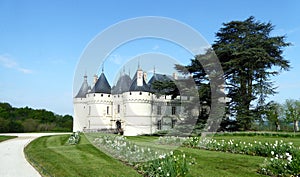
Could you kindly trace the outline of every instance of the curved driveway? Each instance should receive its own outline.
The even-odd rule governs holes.
[[[11,133],[9,134],[0,134],[1,135],[7,135],[18,136],[17,138],[11,139],[0,143],[0,177],[40,177],[40,174],[29,164],[25,158],[23,150],[26,145],[31,141],[38,137],[50,135],[62,134],[66,134],[64,133]]]

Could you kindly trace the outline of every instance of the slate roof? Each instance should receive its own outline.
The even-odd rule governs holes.
[[[79,91],[75,97],[76,98],[85,98],[86,96],[86,95],[90,89],[90,85],[89,87],[87,80],[87,76],[85,74],[84,79],[84,80]]]
[[[132,81],[129,75],[125,74],[123,74],[118,80],[116,85],[113,87],[112,92],[114,94],[121,94],[125,92],[129,91],[130,86]]]
[[[149,92],[150,90],[149,86],[147,84],[144,79],[144,76],[143,79],[143,86],[137,86],[137,71],[135,75],[133,78],[130,86],[129,91],[140,91]]]
[[[91,89],[91,93],[102,93],[111,94],[111,87],[107,80],[105,75],[103,74],[105,73],[101,73],[101,74],[92,90]]]

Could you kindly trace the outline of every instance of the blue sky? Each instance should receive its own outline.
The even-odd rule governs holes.
[[[197,30],[211,45],[215,39],[215,33],[222,27],[222,23],[234,20],[244,20],[252,15],[258,20],[265,22],[269,21],[275,25],[274,35],[287,35],[287,41],[293,43],[292,47],[285,48],[284,57],[291,61],[292,69],[275,78],[279,93],[270,99],[281,102],[289,98],[299,99],[300,81],[299,72],[300,63],[298,59],[300,48],[299,44],[300,38],[300,1],[258,0],[245,1],[237,0],[202,1],[192,0],[183,1],[167,0],[161,1],[157,0],[99,1],[48,0],[28,0],[24,1],[12,0],[0,0],[0,102],[8,102],[17,107],[27,106],[40,109],[44,108],[60,114],[72,114],[73,110],[72,100],[73,94],[73,77],[81,55],[88,43],[98,34],[110,26],[123,20],[143,16],[161,16],[175,19],[184,23]],[[192,55],[165,41],[147,39],[140,41],[133,41],[117,49],[113,52],[108,60],[121,68],[122,62],[131,58],[142,52],[160,52],[176,58],[180,58],[182,63],[187,63]],[[104,68],[111,85],[116,77],[116,70],[109,66],[109,61]]]

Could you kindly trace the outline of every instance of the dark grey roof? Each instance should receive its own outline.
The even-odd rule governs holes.
[[[129,75],[125,74],[123,74],[118,80],[116,85],[113,87],[112,92],[114,94],[121,94],[125,92],[129,91],[130,85],[132,81]]]
[[[169,81],[174,81],[173,77],[168,75],[163,74],[159,74],[155,73],[154,74],[149,81],[148,84],[149,87],[151,92],[155,92],[156,90],[152,87],[152,83],[154,83],[156,81],[164,82]]]
[[[101,73],[101,74],[92,90],[91,89],[91,93],[105,93],[110,94],[111,92],[111,87],[108,82],[104,74],[105,73]]]
[[[150,90],[149,86],[147,84],[144,79],[144,76],[143,79],[143,86],[138,86],[137,83],[137,71],[135,75],[133,78],[130,86],[129,91],[140,91],[149,92]]]
[[[89,86],[87,81],[87,77],[85,74],[84,79],[84,80],[79,91],[75,97],[76,98],[85,98],[87,93],[88,93],[88,92],[90,88],[90,86]]]

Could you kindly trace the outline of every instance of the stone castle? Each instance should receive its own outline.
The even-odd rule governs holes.
[[[184,112],[180,102],[190,99],[186,96],[180,96],[173,97],[169,95],[159,95],[152,85],[156,81],[174,81],[178,79],[176,73],[172,76],[154,73],[147,83],[147,74],[139,66],[133,78],[123,72],[119,78],[115,86],[111,87],[103,71],[102,72],[99,77],[95,75],[94,78],[94,83],[92,88],[88,83],[86,74],[81,87],[73,101],[74,105],[74,120],[73,131],[77,131],[96,132],[108,130],[122,130],[122,133],[127,136],[133,136],[143,134],[151,134],[161,130],[168,130],[174,128],[175,124],[184,118]]]

